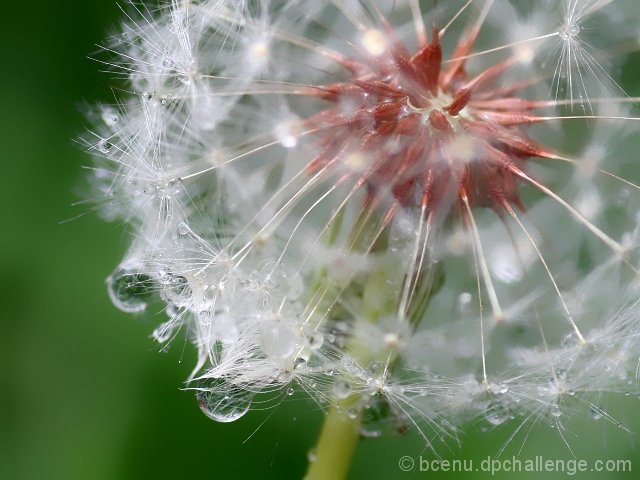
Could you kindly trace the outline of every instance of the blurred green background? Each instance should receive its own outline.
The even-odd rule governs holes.
[[[110,305],[103,283],[130,241],[124,227],[104,223],[90,213],[66,224],[60,222],[87,212],[87,208],[70,206],[82,196],[85,155],[71,140],[86,127],[82,112],[84,102],[113,101],[114,79],[88,58],[116,22],[120,13],[114,0],[39,2],[1,2],[0,57],[2,64],[0,99],[2,229],[0,235],[0,479],[111,479],[300,478],[305,470],[307,452],[314,442],[322,418],[314,404],[299,398],[288,399],[275,408],[249,414],[234,424],[215,424],[202,415],[191,393],[180,390],[195,358],[189,346],[176,342],[168,353],[161,353],[149,337],[155,320],[124,315]],[[637,434],[627,433],[610,423],[585,418],[567,422],[565,435],[577,459],[632,459],[633,473],[586,473],[575,478],[640,478],[640,451]],[[432,457],[416,434],[402,437],[367,440],[360,445],[352,472],[352,479],[430,478],[435,475],[417,471],[402,473],[397,464],[402,455]],[[521,459],[536,457],[570,459],[572,454],[556,431],[545,425],[536,425],[524,443],[525,431],[509,445],[504,455],[508,459],[523,447]],[[480,459],[496,454],[514,428],[510,425],[484,434],[478,425],[461,437],[462,447],[452,443],[438,452],[445,458]],[[603,405],[633,432],[640,432],[640,400],[635,393]],[[444,478],[540,478],[541,474],[463,474],[437,475]],[[640,94],[635,83],[640,57],[635,54],[624,72],[630,94]],[[547,478],[566,478],[567,474],[545,474]]]

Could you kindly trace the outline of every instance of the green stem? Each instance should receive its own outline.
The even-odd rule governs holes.
[[[310,459],[310,463],[305,480],[338,480],[346,478],[360,435],[360,427],[361,421],[359,408],[355,407],[359,399],[359,395],[353,395],[332,407],[326,415],[319,439]],[[386,294],[386,276],[384,272],[377,271],[370,274],[367,279],[362,296],[363,303],[362,312],[363,317],[373,322],[377,321],[381,315],[387,311],[391,305]],[[351,344],[347,348],[352,356],[364,365],[375,359],[364,346]],[[358,413],[354,415],[347,413],[357,409]]]
[[[309,458],[310,464],[304,480],[340,480],[346,478],[360,437],[361,423],[361,408],[359,395],[353,395],[348,398],[338,402],[328,411],[317,443]],[[369,272],[358,295],[362,301],[360,316],[375,324],[382,316],[390,314],[394,311],[397,301],[388,285],[389,273],[386,269]],[[388,236],[380,231],[380,220],[370,211],[363,209],[352,226],[347,243],[353,251],[363,251],[369,254],[386,251]],[[379,352],[375,355],[368,351],[366,345],[350,342],[346,349],[359,364],[366,365],[375,360],[389,361],[391,357],[390,352]],[[332,229],[330,241],[334,242],[337,237],[336,231]],[[326,280],[323,275],[319,281]]]
[[[310,464],[304,480],[340,480],[346,478],[360,435],[359,431],[360,421],[359,417],[351,418],[345,408],[339,406],[331,408],[327,414],[315,449],[310,455]]]

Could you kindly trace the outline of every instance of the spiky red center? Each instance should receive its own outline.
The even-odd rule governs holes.
[[[310,128],[317,129],[321,152],[309,167],[315,171],[330,164],[344,167],[345,174],[367,185],[369,200],[385,196],[403,206],[420,206],[432,212],[440,205],[464,202],[472,207],[487,206],[502,214],[506,202],[521,206],[518,189],[527,158],[538,155],[542,150],[523,133],[523,126],[531,122],[528,112],[535,107],[535,103],[515,96],[520,87],[499,85],[499,76],[509,65],[508,61],[495,64],[472,78],[466,73],[464,57],[472,50],[473,36],[460,42],[452,55],[452,60],[444,64],[438,31],[434,29],[432,39],[411,56],[405,46],[388,31],[389,42],[388,55],[370,57],[367,62],[343,62],[353,75],[350,79],[320,88],[313,93],[332,104],[306,121]]]

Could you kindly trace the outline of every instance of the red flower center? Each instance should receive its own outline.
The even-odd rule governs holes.
[[[471,207],[491,207],[500,215],[508,204],[521,205],[517,188],[524,175],[526,159],[545,152],[523,133],[523,126],[536,120],[528,112],[536,107],[536,103],[514,96],[523,85],[505,86],[499,83],[500,75],[514,60],[508,60],[494,65],[472,78],[466,73],[465,62],[475,40],[473,33],[458,44],[449,62],[443,63],[439,32],[434,28],[431,41],[426,43],[412,56],[390,28],[385,33],[375,30],[365,35],[366,61],[337,60],[351,72],[352,78],[308,92],[332,104],[306,121],[306,126],[316,133],[320,146],[320,153],[309,166],[312,173],[329,166],[343,168],[345,178],[355,178],[368,189],[368,201],[379,203],[386,199],[400,206],[419,206],[431,213],[441,210],[450,211],[450,206],[467,204]]]

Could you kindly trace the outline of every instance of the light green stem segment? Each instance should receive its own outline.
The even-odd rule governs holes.
[[[345,478],[349,470],[352,458],[359,440],[361,419],[359,410],[356,414],[350,413],[355,411],[354,405],[358,403],[358,395],[353,395],[332,407],[326,415],[323,427],[315,449],[310,456],[310,464],[305,480],[341,480]],[[370,273],[362,294],[362,316],[372,322],[377,322],[381,315],[387,312],[392,305],[387,294],[386,281],[387,275],[382,271]],[[388,352],[383,352],[379,359],[374,356],[363,345],[351,344],[348,348],[350,354],[362,364],[366,366],[370,361],[388,358]]]
[[[337,402],[327,413],[315,450],[310,454],[310,462],[305,480],[341,480],[346,478],[360,437],[361,415],[358,394]],[[392,314],[395,310],[397,299],[388,283],[393,273],[385,269],[370,272],[365,280],[362,291],[359,295],[361,299],[361,317],[373,323],[377,323],[382,316]],[[372,218],[371,212],[365,209],[359,215],[352,228],[348,242],[353,250],[372,254],[385,251],[387,245],[387,235],[382,233],[379,218]],[[389,351],[382,351],[375,354],[368,350],[367,345],[352,342],[346,347],[349,353],[360,365],[367,366],[370,362],[382,360],[390,364],[395,356]],[[335,239],[336,232],[332,232],[331,244]]]
[[[346,412],[346,408],[332,407],[326,415],[322,430],[315,449],[310,455],[310,464],[304,480],[340,480],[345,479],[350,467],[352,458],[360,436],[360,422],[359,417],[352,419]]]

